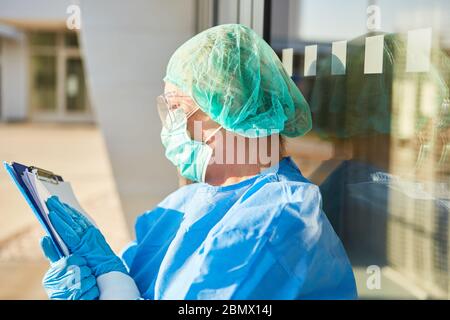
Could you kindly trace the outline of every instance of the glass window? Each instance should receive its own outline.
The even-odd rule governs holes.
[[[64,38],[65,46],[68,47],[73,47],[77,48],[78,46],[78,33],[76,32],[67,32],[64,34]]]
[[[373,1],[361,0],[338,1],[326,0],[272,0],[270,43],[281,59],[285,48],[293,48],[292,71],[292,77],[310,104],[313,118],[313,131],[302,139],[320,140],[324,146],[332,146],[335,151],[333,157],[323,162],[318,156],[310,178],[321,187],[324,212],[343,242],[356,269],[360,267],[360,293],[370,298],[372,294],[365,283],[367,279],[366,268],[370,265],[389,266],[434,298],[450,298],[450,255],[449,251],[450,171],[450,2],[446,0],[400,0],[396,1],[382,0]],[[406,290],[394,293],[404,298],[409,297]],[[381,296],[393,294],[387,290],[376,293]],[[303,171],[308,172],[308,163],[304,162]],[[298,160],[302,168],[302,158],[298,156]]]
[[[29,41],[30,45],[35,46],[54,46],[56,45],[56,41],[57,35],[55,32],[30,32],[29,35]]]
[[[66,61],[66,86],[65,90],[66,100],[66,107],[69,112],[78,112],[83,111],[87,108],[86,101],[86,96],[85,83],[82,62],[80,58],[68,58]]]
[[[34,110],[47,111],[56,111],[56,56],[32,56],[30,68],[31,70],[31,105]]]
[[[85,118],[88,119],[90,111],[88,104],[86,92],[86,86],[81,57],[78,48],[78,33],[69,31],[45,32],[47,31],[38,32],[37,31],[29,33],[30,55],[30,84],[30,99],[32,110],[36,118],[53,120],[66,118],[81,119]]]

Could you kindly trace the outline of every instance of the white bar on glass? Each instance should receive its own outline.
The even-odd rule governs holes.
[[[384,35],[376,35],[378,36],[367,37],[365,43],[365,51],[364,74],[381,74],[383,71],[383,61],[384,39]]]
[[[285,69],[289,76],[292,77],[293,71],[293,48],[282,49],[282,62]]]
[[[304,76],[306,77],[311,76],[315,76],[316,74],[317,60],[317,45],[312,45],[308,46],[305,46],[304,63]]]
[[[332,75],[345,75],[346,71],[346,65],[347,45],[347,41],[342,41],[332,42],[332,58],[331,71]]]
[[[407,42],[406,72],[425,72],[429,71],[430,67],[430,59],[432,40],[432,28],[425,28],[421,29],[412,30],[408,31]]]

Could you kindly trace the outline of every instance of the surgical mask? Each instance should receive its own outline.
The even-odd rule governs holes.
[[[211,147],[207,143],[217,132],[221,127],[217,129],[203,142],[192,140],[188,134],[187,127],[187,122],[188,118],[183,109],[179,108],[172,112],[173,119],[170,127],[163,126],[161,133],[161,139],[165,149],[165,156],[179,169],[182,176],[190,180],[198,182],[205,182],[206,171],[212,155],[213,151]],[[189,117],[193,114],[192,112]]]

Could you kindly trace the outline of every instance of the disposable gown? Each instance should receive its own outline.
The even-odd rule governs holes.
[[[276,165],[247,180],[228,186],[212,186],[205,183],[198,183],[185,186],[172,193],[154,209],[141,215],[135,224],[136,240],[125,249],[122,256],[143,297],[147,299],[352,299],[357,297],[355,282],[351,266],[341,242],[321,209],[321,197],[318,187],[307,180],[290,158],[284,158]]]

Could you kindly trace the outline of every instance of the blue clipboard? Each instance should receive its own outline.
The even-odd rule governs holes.
[[[30,167],[14,162],[10,164],[4,161],[4,167],[23,196],[47,234],[51,237],[60,257],[64,257],[64,253],[57,240],[56,236],[44,218],[45,213],[41,212],[39,208],[21,177],[24,171],[29,171],[33,167]],[[60,176],[56,176],[59,181],[64,181]]]

